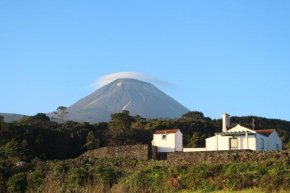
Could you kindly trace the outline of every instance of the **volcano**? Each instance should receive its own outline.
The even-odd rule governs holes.
[[[180,118],[183,114],[188,112],[189,110],[179,103],[167,95],[150,83],[149,83],[134,79],[118,79],[102,87],[93,93],[81,99],[74,104],[68,107],[67,111],[69,112],[65,120],[71,120],[79,122],[105,122],[110,121],[110,114],[120,112],[124,110],[128,110],[132,116],[139,115],[142,117],[151,119],[158,118],[170,118],[168,119]]]

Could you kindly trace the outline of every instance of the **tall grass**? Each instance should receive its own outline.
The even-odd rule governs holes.
[[[103,192],[114,193],[121,193],[125,192],[132,193],[138,192],[142,193],[159,192],[182,192],[186,193],[197,192],[214,192],[218,193],[229,192],[254,193],[265,192],[283,193],[290,192],[290,166],[282,162],[266,160],[262,162],[212,164],[210,163],[202,163],[194,165],[180,164],[171,164],[165,161],[140,161],[132,159],[122,158],[115,159],[97,159],[92,161],[88,160],[69,160],[54,162],[45,162],[21,175],[27,175],[27,181],[22,180],[26,178],[21,178],[21,187],[24,187],[26,192],[63,193],[99,193]],[[19,185],[12,180],[13,175],[5,180],[3,188],[10,190],[16,190]]]

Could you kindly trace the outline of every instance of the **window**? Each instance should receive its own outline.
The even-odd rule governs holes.
[[[279,144],[276,144],[276,150],[281,150],[279,148]]]
[[[238,149],[238,139],[236,138],[230,138],[230,148],[231,150],[235,150]]]
[[[261,150],[264,150],[264,140],[265,139],[261,138]]]
[[[166,140],[167,139],[167,135],[162,135],[162,140]]]

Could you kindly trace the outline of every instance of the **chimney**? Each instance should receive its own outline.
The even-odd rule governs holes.
[[[222,132],[227,132],[227,131],[230,127],[230,115],[229,115],[225,113],[223,113],[222,116]]]

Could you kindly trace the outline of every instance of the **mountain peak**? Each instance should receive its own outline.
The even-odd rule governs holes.
[[[151,84],[151,83],[143,81],[137,79],[129,78],[120,78],[122,79],[117,79],[110,83],[108,84],[121,82],[124,83],[136,83],[147,84]]]
[[[117,79],[110,83],[102,87],[88,96],[78,101],[68,108],[69,113],[67,119],[82,122],[91,122],[110,121],[110,114],[120,112],[126,110],[130,111],[130,115],[139,115],[145,118],[180,118],[185,113],[189,111],[189,110],[167,95],[154,86],[153,84],[139,80],[130,78],[124,78],[120,79]]]

